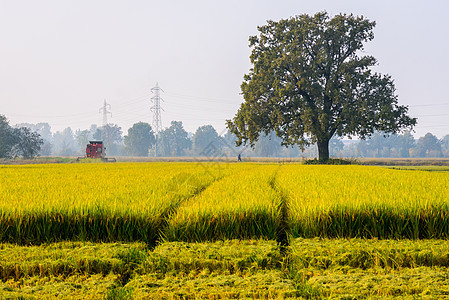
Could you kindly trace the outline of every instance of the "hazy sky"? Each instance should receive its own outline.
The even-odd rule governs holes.
[[[376,71],[390,74],[395,81],[400,104],[409,105],[411,115],[418,118],[415,137],[422,136],[429,131],[440,137],[449,133],[449,16],[449,0],[412,1],[408,0],[348,1],[325,0],[305,1],[149,1],[77,0],[70,1],[0,0],[0,114],[6,115],[12,124],[23,122],[49,122],[54,132],[69,126],[73,129],[87,129],[92,124],[102,125],[102,115],[98,112],[105,99],[112,106],[112,115],[107,122],[118,124],[126,134],[128,128],[138,121],[152,122],[150,89],[158,82],[163,91],[162,127],[167,127],[173,119],[182,121],[187,131],[194,132],[199,125],[212,124],[220,133],[225,127],[225,120],[233,117],[242,101],[240,86],[243,76],[250,69],[248,37],[257,33],[257,26],[265,24],[268,19],[277,20],[304,13],[311,14],[325,10],[332,15],[342,12],[362,15],[377,22],[374,40],[367,44],[365,51],[380,61]]]

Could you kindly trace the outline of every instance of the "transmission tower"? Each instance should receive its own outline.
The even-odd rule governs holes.
[[[109,133],[107,129],[107,123],[108,125],[107,116],[109,113],[112,118],[111,107],[111,105],[106,102],[106,100],[104,100],[104,102],[103,107],[101,107],[98,112],[103,114],[103,129],[101,132],[101,136],[103,141],[105,145],[109,145]]]
[[[157,82],[155,87],[151,88],[151,91],[154,95],[151,99],[154,105],[150,108],[153,112],[153,129],[155,133],[156,142],[155,143],[155,150],[154,155],[157,156],[158,142],[158,136],[162,129],[161,112],[162,109],[160,103],[162,99],[163,102],[163,100],[160,96],[160,91],[164,92],[163,91],[159,86]]]

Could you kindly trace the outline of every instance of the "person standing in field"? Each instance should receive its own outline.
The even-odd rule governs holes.
[[[241,162],[242,161],[240,152],[238,155],[238,162]]]

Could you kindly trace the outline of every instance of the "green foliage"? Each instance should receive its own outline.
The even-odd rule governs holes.
[[[386,135],[379,132],[375,132],[369,139],[359,141],[357,144],[357,153],[359,156],[370,157],[391,157],[393,151],[396,151],[396,156],[403,157],[410,157],[411,153],[415,146],[415,139],[408,130],[402,134],[398,135],[396,134]]]
[[[416,156],[419,157],[441,157],[443,156],[442,149],[442,143],[437,137],[430,133],[428,133],[423,137],[419,138],[417,142],[417,151]]]
[[[274,131],[283,140],[283,144],[290,145],[298,144],[302,148],[317,142],[320,160],[327,160],[329,156],[329,141],[333,136],[356,135],[362,138],[368,137],[376,130],[392,133],[411,127],[416,123],[416,119],[407,116],[408,107],[398,105],[394,84],[391,76],[374,73],[371,69],[377,62],[373,56],[361,56],[364,44],[374,38],[373,29],[376,24],[362,17],[343,14],[330,18],[326,12],[320,12],[313,16],[301,15],[277,22],[269,20],[267,25],[258,27],[259,35],[250,37],[250,44],[252,51],[250,58],[253,65],[248,75],[245,75],[241,88],[245,101],[241,106],[233,120],[227,120],[228,129],[238,137],[237,144],[249,143],[253,146],[261,132],[267,133]]]
[[[32,132],[29,128],[25,127],[20,127],[22,128],[15,129],[14,132],[17,138],[17,142],[14,148],[14,156],[21,156],[25,159],[31,159],[38,155],[44,142],[43,141],[40,136],[37,132]]]
[[[104,146],[106,147],[106,151],[108,155],[119,155],[120,151],[120,145],[123,140],[121,127],[115,124],[107,124],[98,129],[101,133],[102,139],[99,139],[104,141]],[[85,148],[84,147],[83,152],[84,153],[85,152]]]
[[[16,143],[16,138],[14,134],[13,130],[10,126],[8,121],[6,117],[2,115],[0,115],[0,158],[7,158],[11,156],[11,152],[13,147]]]
[[[331,158],[326,161],[321,160],[314,158],[316,159],[312,159],[304,161],[304,164],[309,165],[316,165],[320,164],[333,165],[345,165],[356,164],[357,162],[358,161],[347,159],[337,159]]]
[[[147,123],[142,122],[138,122],[131,127],[128,131],[128,135],[124,137],[124,142],[126,146],[127,151],[130,155],[137,156],[148,156],[148,152],[150,148],[155,142],[155,138],[151,126]]]
[[[160,137],[158,137],[158,145],[157,156],[180,156],[184,155],[186,150],[191,148],[192,144],[191,140],[188,138],[188,134],[183,127],[182,122],[178,121],[172,121],[170,127],[167,128],[160,133]]]
[[[32,131],[26,127],[14,128],[10,127],[8,122],[5,116],[0,115],[0,158],[6,158],[22,156],[25,159],[29,159],[33,158],[38,155],[44,142],[43,141],[38,133]]]
[[[218,134],[212,125],[206,125],[198,127],[196,131],[192,138],[192,144],[193,150],[196,155],[205,156],[209,156],[207,151],[208,147],[212,147],[216,150],[219,150],[223,146],[221,141],[219,138]]]

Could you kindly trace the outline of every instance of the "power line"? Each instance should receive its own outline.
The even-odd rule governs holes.
[[[445,116],[449,116],[449,114],[436,114],[434,115],[422,115],[420,116],[421,115],[416,116],[419,118],[424,117],[434,117]]]
[[[436,106],[442,106],[449,105],[449,103],[436,103],[432,104],[426,104],[410,105],[407,106],[411,107],[425,107],[429,106],[427,107]]]
[[[194,99],[194,100],[201,101],[210,102],[227,103],[230,101],[237,101],[237,100],[241,102],[243,100],[239,99],[234,99],[216,98],[204,97],[193,95],[189,95],[173,93],[166,93],[167,95],[175,98]]]

